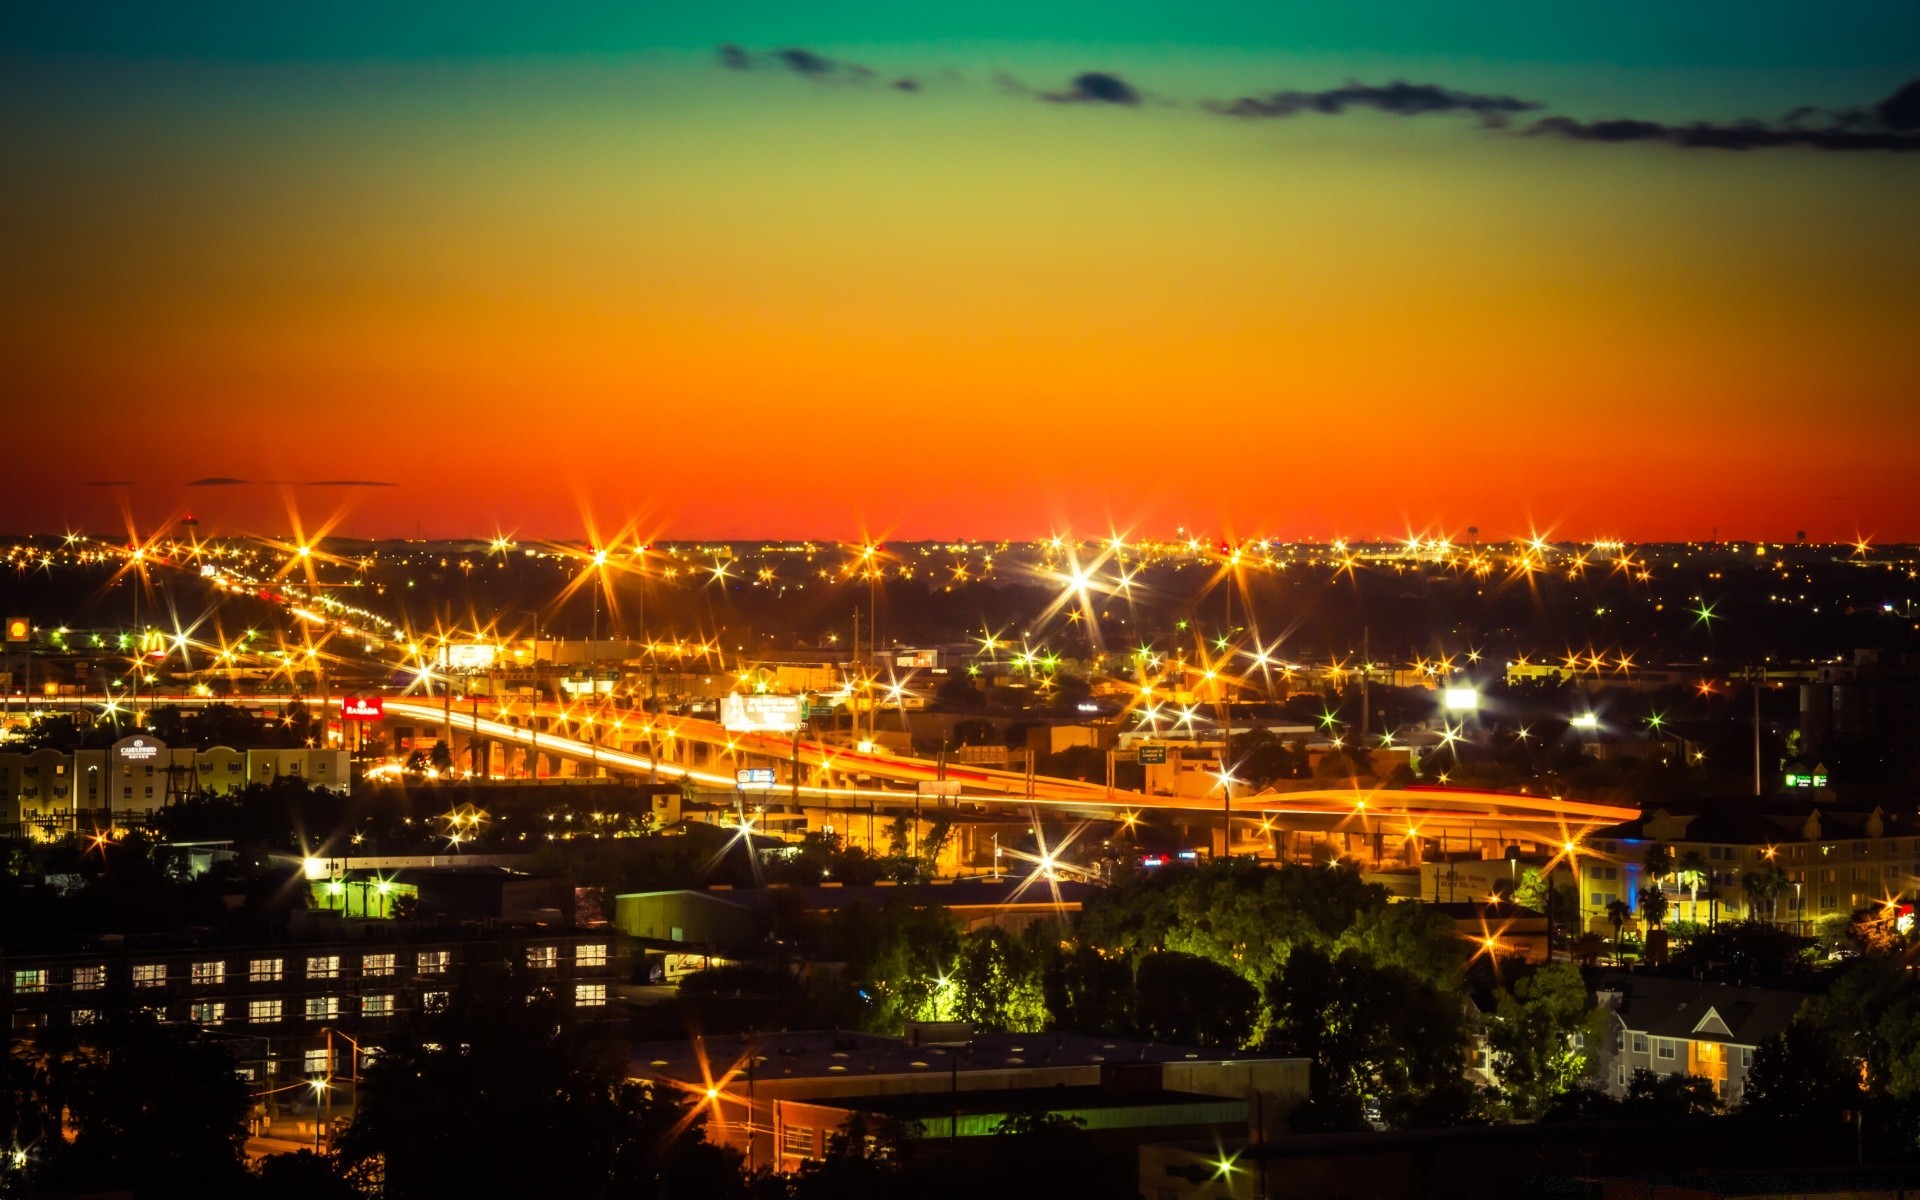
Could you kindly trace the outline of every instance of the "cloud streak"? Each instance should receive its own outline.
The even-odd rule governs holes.
[[[725,69],[744,72],[760,70],[781,71],[816,80],[860,84],[879,81],[880,73],[865,65],[831,57],[803,47],[787,47],[756,53],[734,43],[725,43],[716,48],[717,62]],[[916,92],[922,89],[921,80],[901,76],[888,82],[887,87],[900,92]]]
[[[1503,123],[1510,115],[1544,108],[1542,104],[1508,95],[1466,92],[1432,84],[1397,81],[1375,86],[1352,81],[1341,87],[1319,91],[1285,90],[1227,101],[1206,101],[1202,107],[1223,115],[1250,118],[1285,118],[1300,115],[1341,115],[1353,109],[1366,109],[1399,116],[1463,113],[1479,116],[1484,122]]]
[[[1547,111],[1546,103],[1505,93],[1468,91],[1437,84],[1395,80],[1377,85],[1351,80],[1341,86],[1322,90],[1282,89],[1225,100],[1202,100],[1197,106],[1212,114],[1247,120],[1287,119],[1304,116],[1340,116],[1361,110],[1401,117],[1464,114],[1489,129],[1510,129],[1512,136],[1615,145],[1654,143],[1690,150],[1752,151],[1795,148],[1831,152],[1920,152],[1920,79],[1914,79],[1875,104],[1833,111],[1804,106],[1776,120],[1666,122],[1629,117],[1582,118],[1552,113],[1516,126],[1516,116]],[[873,69],[796,46],[756,53],[730,42],[717,48],[719,65],[739,71],[771,70],[810,78],[863,84],[881,82],[890,90],[910,94],[923,90],[923,81],[908,76],[885,80]],[[1058,105],[1138,108],[1152,95],[1111,70],[1079,72],[1060,90],[1040,90],[1004,73],[995,77],[1004,94]],[[1179,108],[1183,102],[1153,97],[1156,104]]]
[[[1873,106],[1852,108],[1836,112],[1807,107],[1799,108],[1776,121],[1747,120],[1720,122],[1671,123],[1629,118],[1613,118],[1585,121],[1563,116],[1549,116],[1534,122],[1524,131],[1527,135],[1606,144],[1653,142],[1688,149],[1746,151],[1785,148],[1801,148],[1832,152],[1920,152],[1920,78],[1907,83]]]

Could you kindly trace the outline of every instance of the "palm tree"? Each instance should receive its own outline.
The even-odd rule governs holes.
[[[1769,921],[1774,921],[1777,896],[1789,886],[1787,871],[1776,863],[1769,863],[1759,871],[1746,872],[1742,877],[1742,888],[1752,909],[1757,911],[1762,901],[1766,901]]]
[[[1625,926],[1632,918],[1632,907],[1627,901],[1616,898],[1608,901],[1605,910],[1605,916],[1614,929],[1615,933],[1614,941],[1617,949]]]
[[[1592,966],[1606,949],[1606,940],[1597,934],[1589,931],[1578,934],[1570,942],[1570,957],[1576,962],[1586,966]]]
[[[1700,887],[1711,880],[1711,869],[1706,859],[1696,850],[1687,850],[1674,867],[1676,882],[1689,890],[1692,906],[1691,917],[1697,920],[1697,909]]]
[[[1663,927],[1669,906],[1665,894],[1657,887],[1641,887],[1638,894],[1642,915],[1650,927],[1657,929]]]
[[[1674,856],[1672,849],[1663,843],[1656,842],[1650,844],[1643,853],[1642,864],[1649,877],[1656,879],[1663,877],[1673,870]]]

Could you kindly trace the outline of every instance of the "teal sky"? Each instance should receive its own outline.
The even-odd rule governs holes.
[[[767,0],[685,4],[575,0],[552,3],[387,3],[357,0],[312,5],[192,2],[15,0],[4,19],[6,46],[35,53],[229,57],[250,59],[614,53],[666,47],[699,48],[723,40],[836,45],[1047,42],[1099,47],[1177,45],[1413,57],[1435,56],[1628,66],[1880,68],[1910,69],[1920,62],[1920,7],[1907,0],[1843,0],[1819,5],[1781,0],[1594,3],[1328,3],[1306,0],[1265,3],[1167,3],[1150,0],[980,0],[958,5],[906,5],[893,2],[798,4]]]

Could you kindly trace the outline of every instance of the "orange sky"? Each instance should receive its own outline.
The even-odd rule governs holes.
[[[128,69],[102,97],[36,106],[4,202],[0,396],[13,450],[0,482],[7,531],[112,528],[124,503],[145,523],[191,508],[211,523],[262,531],[344,510],[351,534],[579,534],[582,509],[675,536],[1005,536],[1186,526],[1298,537],[1551,527],[1568,536],[1920,538],[1920,293],[1919,156],[1727,153],[1551,142],[1369,116],[1256,127],[1175,111],[1010,104],[976,91],[895,99],[718,75],[703,62],[668,60],[561,69],[549,63],[321,66]],[[386,480],[383,489],[285,488],[281,482]],[[217,488],[184,486],[209,475],[251,481]]]

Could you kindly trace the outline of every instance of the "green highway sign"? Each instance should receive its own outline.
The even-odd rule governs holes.
[[[1163,745],[1142,745],[1137,748],[1136,754],[1137,762],[1142,765],[1156,765],[1165,764],[1168,760],[1167,747]]]

